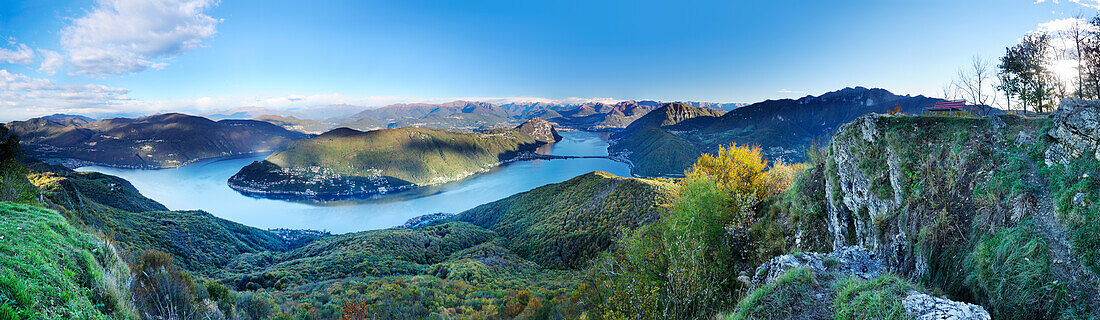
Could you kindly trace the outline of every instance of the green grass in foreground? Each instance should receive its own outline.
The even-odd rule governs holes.
[[[768,284],[753,292],[738,303],[737,311],[724,319],[731,320],[754,319],[789,319],[812,312],[820,307],[814,306],[814,295],[819,290],[820,286],[809,269],[805,268],[796,268],[790,270],[772,283]]]
[[[0,258],[0,307],[0,319],[82,319],[127,318],[132,316],[126,287],[129,271],[110,245],[94,236],[74,229],[58,212],[37,207],[0,201]]]

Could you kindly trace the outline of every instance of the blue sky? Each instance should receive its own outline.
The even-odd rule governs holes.
[[[994,60],[1026,33],[1046,22],[1078,15],[1096,16],[1097,0],[1035,2],[1031,0],[963,1],[362,1],[102,0],[98,1],[8,0],[0,4],[0,65],[0,121],[56,112],[90,113],[187,111],[198,112],[248,106],[280,108],[345,103],[368,106],[411,101],[433,102],[457,98],[501,99],[510,97],[643,99],[745,102],[818,94],[848,86],[880,87],[899,93],[938,95],[941,86],[976,54]]]

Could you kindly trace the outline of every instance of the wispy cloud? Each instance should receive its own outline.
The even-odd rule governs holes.
[[[92,114],[113,112],[123,107],[126,102],[130,100],[126,95],[129,90],[94,84],[62,85],[47,79],[29,77],[23,74],[10,72],[5,69],[0,69],[0,111],[5,121],[62,112]]]
[[[48,75],[52,75],[56,74],[57,69],[61,67],[64,63],[64,56],[57,52],[49,50],[39,49],[38,51],[43,57],[41,64],[37,71]]]
[[[800,91],[794,91],[786,89],[781,89],[777,92],[783,94],[800,94],[804,92]]]
[[[33,63],[35,56],[33,50],[24,44],[17,44],[13,39],[9,39],[8,44],[13,48],[6,48],[0,47],[0,62],[15,64],[25,65]]]
[[[1082,6],[1094,9],[1100,9],[1100,0],[1069,0],[1070,2],[1075,3]],[[1033,3],[1037,4],[1049,2],[1056,4],[1058,4],[1061,2],[1058,0],[1037,0]]]
[[[217,5],[216,0],[162,0],[158,1],[136,0],[97,0],[95,7],[84,16],[74,19],[70,25],[61,31],[61,44],[67,53],[73,74],[96,76],[125,74],[137,72],[151,68],[158,69],[167,66],[167,59],[202,46],[202,41],[214,35],[216,31],[216,26],[221,20],[210,17],[204,12]]]

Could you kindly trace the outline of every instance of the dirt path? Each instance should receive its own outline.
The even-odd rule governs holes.
[[[1071,302],[1086,299],[1094,315],[1100,312],[1100,294],[1096,294],[1100,279],[1083,262],[1078,260],[1068,231],[1062,221],[1057,217],[1054,207],[1054,201],[1050,193],[1046,179],[1040,176],[1037,162],[1030,162],[1025,181],[1031,190],[1036,190],[1034,197],[1034,212],[1035,222],[1039,232],[1047,242],[1051,256],[1051,271],[1055,280],[1068,285]]]

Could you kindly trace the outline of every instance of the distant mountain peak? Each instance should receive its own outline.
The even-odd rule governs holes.
[[[363,132],[357,130],[345,127],[341,127],[339,128],[333,129],[329,131],[325,132],[318,136],[318,138],[332,138],[352,136]]]
[[[705,108],[699,108],[678,102],[665,104],[665,105],[657,109],[642,117],[639,121],[648,121],[659,126],[668,126],[677,124],[685,120],[702,116],[710,116],[717,117],[723,115],[723,111]]]

